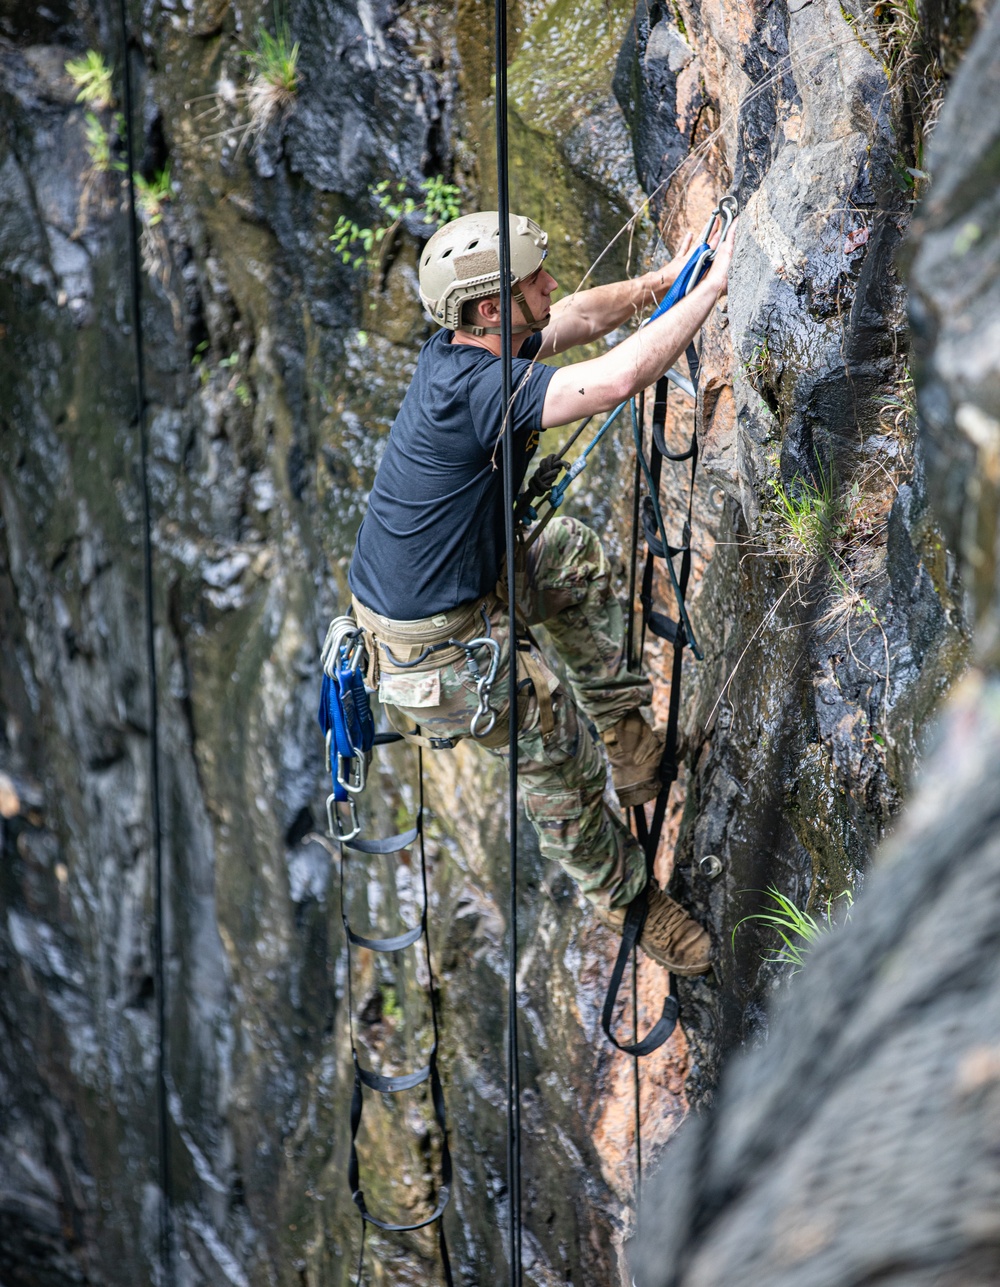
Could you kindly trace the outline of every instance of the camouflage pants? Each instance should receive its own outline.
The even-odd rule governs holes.
[[[566,682],[562,684],[532,648],[552,691],[554,728],[543,734],[539,703],[532,688],[519,677],[518,773],[520,798],[537,834],[542,855],[559,861],[593,903],[606,907],[624,907],[646,883],[643,852],[618,816],[605,804],[606,760],[591,731],[590,722],[601,732],[631,710],[651,700],[650,683],[625,667],[623,613],[611,590],[609,564],[595,532],[576,519],[556,516],[531,548],[518,573],[517,603],[528,625],[541,625],[556,650]],[[478,705],[475,681],[463,659],[442,667],[380,675],[379,696],[411,718],[426,735],[443,738],[468,736],[470,719]],[[506,606],[496,603],[490,613],[492,634],[502,647],[501,664],[492,692],[492,706],[505,712],[509,699],[509,656]],[[505,742],[487,749],[506,760]]]

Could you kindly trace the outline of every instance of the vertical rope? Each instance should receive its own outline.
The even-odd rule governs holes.
[[[629,670],[638,669],[640,658],[635,657],[635,634],[634,627],[637,572],[639,518],[640,511],[641,465],[636,455],[633,483],[632,510],[626,640],[626,656]],[[641,1113],[641,1081],[639,1055],[633,1055],[634,1144],[636,1165],[635,1200],[637,1209],[641,1200],[642,1170]],[[632,949],[632,1045],[638,1045],[637,948]],[[638,398],[640,424],[644,423],[645,405],[645,393],[643,389]]]
[[[158,708],[158,679],[155,644],[154,594],[151,501],[148,465],[148,444],[143,332],[141,308],[141,276],[134,176],[136,167],[133,133],[133,91],[128,53],[128,28],[125,0],[119,0],[119,13],[123,75],[126,154],[127,163],[130,284],[136,378],[136,414],[139,439],[144,600],[150,739],[150,803],[154,869],[154,912],[153,945],[156,1020],[158,1038],[156,1090],[159,1178],[161,1193],[159,1228],[162,1283],[174,1283],[172,1244],[172,1173],[169,1150],[166,975],[164,913],[165,889],[160,798],[160,764]]]
[[[501,300],[502,416],[503,431],[503,501],[504,505],[508,612],[509,694],[509,805],[510,827],[509,866],[509,963],[508,976],[507,1095],[510,1286],[521,1287],[521,1263],[520,1091],[519,1086],[517,1011],[517,765],[516,635],[513,428],[508,417],[512,393],[511,278],[507,111],[507,0],[495,0],[495,100]]]

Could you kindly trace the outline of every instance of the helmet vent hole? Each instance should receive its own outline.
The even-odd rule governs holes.
[[[449,248],[445,250],[442,254],[442,259],[449,257],[452,253],[453,248]]]
[[[478,246],[479,242],[478,238],[469,243],[466,250],[471,250]]]

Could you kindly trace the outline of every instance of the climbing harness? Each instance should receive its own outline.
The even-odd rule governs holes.
[[[491,704],[492,689],[498,672],[501,656],[500,644],[492,637],[492,628],[485,604],[480,604],[480,611],[484,624],[484,635],[465,641],[452,638],[428,645],[416,658],[405,661],[396,658],[387,643],[380,644],[394,667],[406,669],[418,666],[430,656],[447,648],[457,648],[466,654],[466,666],[476,685],[478,705],[470,720],[470,734],[477,739],[485,738],[493,731],[499,713]],[[487,669],[483,673],[476,653],[486,648],[489,658]]]

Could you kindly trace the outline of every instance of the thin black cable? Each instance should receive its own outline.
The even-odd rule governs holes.
[[[144,608],[147,664],[150,741],[150,797],[155,889],[153,947],[155,983],[155,1004],[158,1038],[156,1095],[159,1173],[162,1196],[159,1222],[161,1267],[164,1285],[174,1283],[172,1244],[172,1173],[169,1149],[166,977],[165,958],[164,871],[160,798],[160,766],[158,708],[158,678],[155,647],[155,636],[151,501],[148,465],[148,444],[139,244],[134,175],[136,168],[133,134],[133,93],[128,52],[128,30],[125,0],[119,0],[127,169],[131,301],[136,375],[136,408],[140,461],[140,482],[142,501]]]
[[[507,0],[495,0],[495,100],[500,270],[503,466],[503,484],[508,612],[509,764],[509,814],[510,818],[509,881],[508,1058],[507,1116],[508,1130],[507,1171],[511,1287],[521,1287],[521,1241],[520,1108],[517,1015],[517,752],[518,732],[516,662],[517,655],[516,588],[514,513],[514,476],[513,428],[510,417],[512,392],[511,275],[507,111]]]
[[[636,1175],[635,1191],[637,1208],[641,1199],[642,1166],[641,1119],[641,1089],[639,1055],[633,1053],[633,1086]],[[637,956],[638,950],[637,945],[632,946],[632,984],[631,988],[632,1010],[632,1044],[637,1047],[639,1042],[638,1021]]]

